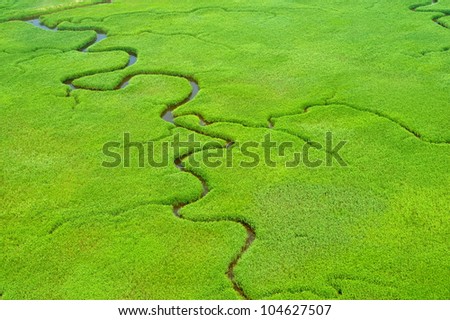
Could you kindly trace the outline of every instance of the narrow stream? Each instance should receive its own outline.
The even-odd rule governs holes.
[[[247,230],[247,237],[245,242],[237,256],[229,263],[226,274],[232,284],[235,291],[244,299],[249,299],[242,288],[235,279],[234,269],[243,255],[249,248],[255,239],[255,233],[251,226],[245,222],[232,220],[242,225]],[[193,152],[175,159],[174,164],[178,170],[189,173],[199,180],[201,183],[203,190],[200,198],[188,203],[179,203],[173,204],[173,214],[180,219],[184,219],[195,222],[195,220],[190,220],[183,217],[180,212],[182,208],[203,198],[209,193],[209,188],[206,181],[200,176],[186,169],[182,161],[194,153]],[[165,121],[178,126],[174,123],[175,117],[173,112],[180,107],[195,99],[200,90],[198,83],[190,77],[180,76],[176,77],[186,79],[191,84],[191,92],[187,98],[179,103],[169,107],[161,114],[161,118]],[[98,34],[95,40],[79,50],[79,51],[87,53],[90,47],[107,38],[107,35],[94,30]],[[58,28],[49,28],[41,23],[39,19],[35,19],[25,21],[41,29],[54,32],[58,31]],[[123,70],[133,65],[137,62],[137,55],[127,51],[130,57],[128,63],[124,68],[115,70]],[[131,79],[138,74],[134,74],[123,79],[119,86],[114,89],[119,90],[126,87]],[[64,82],[72,91],[80,89],[72,83],[79,78],[74,78]],[[228,141],[223,148],[229,148],[233,146],[234,141]],[[207,125],[206,121],[199,115],[200,125]],[[157,73],[159,75],[174,76],[170,74]]]
[[[234,270],[239,261],[255,240],[255,231],[250,225],[242,221],[233,221],[242,225],[247,230],[247,237],[245,242],[237,256],[229,263],[226,274],[238,295],[245,299],[250,299],[236,280]],[[201,197],[189,203],[181,204],[179,203],[173,204],[173,214],[178,218],[185,219],[181,213],[182,208],[190,204],[195,202],[208,195],[209,191],[207,182],[200,176],[186,169],[183,164],[183,160],[190,156],[192,153],[176,158],[174,164],[178,170],[189,173],[195,177],[201,182],[203,189]],[[195,99],[200,90],[196,81],[189,77],[181,76],[177,77],[188,80],[192,89],[190,95],[184,100],[176,105],[170,106],[161,114],[161,118],[165,121],[174,124],[175,117],[173,113],[179,107]],[[107,38],[106,34],[94,30],[97,34],[96,38],[93,42],[89,43],[84,47],[79,50],[87,53],[90,47]],[[33,19],[25,21],[41,29],[53,32],[58,31],[58,28],[50,28],[42,24],[39,19]],[[117,70],[123,70],[133,65],[137,62],[137,55],[127,51],[130,57],[128,63],[125,67]],[[117,90],[125,88],[131,79],[138,74],[127,77],[114,89]],[[442,11],[435,11],[444,15],[438,18],[433,18],[433,21],[443,27],[448,28],[444,23],[437,21],[442,17],[450,15]],[[79,89],[72,84],[77,78],[66,81],[64,82],[69,87],[71,91]],[[200,125],[204,126],[208,124],[201,115],[198,115]],[[419,8],[431,5],[430,4],[418,5],[410,8],[415,11]],[[234,141],[228,141],[224,148],[229,148],[233,146]],[[269,119],[267,127],[274,128],[273,119]],[[437,4],[439,0],[431,0],[431,4]],[[154,73],[160,75],[173,76],[172,74]],[[111,0],[106,0],[102,3],[111,3]]]
[[[196,97],[200,90],[198,85],[194,80],[185,78],[189,81],[189,82],[191,86],[191,92],[189,96],[184,100],[182,102],[168,108],[162,115],[161,118],[167,122],[174,124],[174,120],[175,118],[173,114],[173,111],[179,107],[191,101]]]

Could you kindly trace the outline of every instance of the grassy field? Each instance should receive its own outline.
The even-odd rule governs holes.
[[[431,1],[421,0],[336,0],[198,1],[95,0],[3,0],[0,5],[0,112],[2,163],[0,229],[0,299],[450,299],[450,0]],[[135,142],[155,143],[155,158],[162,159],[165,151],[161,146],[194,137],[199,144],[168,151],[168,165],[140,165],[136,147],[131,151],[131,164],[106,167],[105,143],[118,142],[115,152],[125,152],[124,133]],[[290,143],[283,153],[271,155],[271,165],[263,161],[266,149],[260,144],[252,147],[253,155],[261,160],[257,165],[248,165],[250,159],[241,146],[248,142],[260,142],[269,136],[275,145]],[[310,148],[309,160],[325,160],[319,165],[286,165],[299,151]],[[336,161],[325,148],[331,133],[334,145],[345,141],[340,154],[346,164]],[[220,165],[204,163],[205,155],[215,151]],[[175,119],[172,124],[161,117],[170,109]],[[26,22],[38,18],[49,30]],[[106,33],[106,39],[95,41],[98,33]],[[198,84],[200,92],[192,92],[193,84]]]

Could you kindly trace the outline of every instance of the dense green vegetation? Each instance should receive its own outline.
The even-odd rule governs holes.
[[[331,0],[324,3],[310,0],[234,1],[173,1],[115,0],[108,4],[97,1],[17,0],[0,3],[0,95],[2,167],[0,230],[0,295],[5,299],[238,299],[243,297],[229,280],[230,263],[238,257],[233,279],[250,299],[450,299],[450,260],[448,254],[450,234],[450,146],[450,0],[443,0],[431,5],[415,0]],[[107,141],[122,141],[125,132],[135,141],[173,141],[178,136],[186,139],[192,132],[201,143],[196,149],[184,148],[178,153],[169,152],[169,166],[139,168],[136,153],[131,167],[104,168],[101,163],[107,159],[101,150]],[[332,132],[334,141],[347,140],[341,154],[349,165],[286,168],[285,163],[309,141],[323,143],[327,132]],[[273,156],[276,166],[242,167],[241,160],[249,160],[237,146],[247,141],[262,141],[267,134],[278,143],[293,142],[284,155]],[[172,165],[183,154],[201,160],[207,142],[234,141],[232,165],[193,167],[186,158],[185,172]],[[200,94],[175,110],[175,125],[160,118],[166,108],[180,103],[190,95],[189,78],[199,83]],[[256,232],[256,239],[240,257],[247,235],[243,222]],[[22,20],[39,17],[44,24],[59,31],[44,31]],[[96,38],[95,30],[109,36],[83,52],[79,52]],[[311,159],[327,157],[324,150],[312,150]],[[179,212],[181,219],[173,214],[172,205],[187,204]],[[200,176],[211,191],[203,197]],[[130,53],[137,54],[137,62],[128,68]],[[129,85],[117,91],[117,86],[131,76]],[[79,89],[70,92],[67,79]],[[198,115],[209,124],[201,127]],[[261,146],[253,149],[263,158]]]

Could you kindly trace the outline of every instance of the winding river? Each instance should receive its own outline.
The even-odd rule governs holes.
[[[250,299],[238,282],[235,277],[234,270],[241,258],[250,247],[255,239],[255,231],[249,224],[243,221],[231,220],[243,226],[247,232],[247,237],[237,256],[229,263],[226,273],[234,289],[239,296],[244,299]],[[191,202],[179,204],[173,204],[173,212],[174,216],[180,219],[185,219],[181,213],[183,207],[195,202],[208,195],[210,190],[207,181],[202,177],[190,171],[183,166],[183,160],[195,153],[193,152],[175,159],[174,164],[178,170],[189,173],[201,182],[203,189],[201,197],[192,200]],[[200,90],[198,83],[193,79],[187,76],[174,76],[173,74],[157,73],[153,75],[161,75],[182,78],[187,80],[190,84],[192,89],[190,94],[187,98],[176,105],[170,106],[161,114],[161,118],[165,121],[177,126],[174,122],[175,116],[173,112],[178,108],[195,99]],[[102,33],[94,30],[97,34],[96,39],[79,50],[87,54],[90,47],[107,38],[107,34]],[[50,28],[44,25],[40,22],[39,18],[26,21],[41,29],[53,32],[57,32],[58,28]],[[123,70],[133,65],[137,62],[138,58],[134,53],[127,51],[129,58],[128,64],[124,67],[114,71]],[[124,78],[120,84],[114,90],[119,90],[125,88],[133,77],[140,74],[133,74],[135,75]],[[70,88],[70,92],[81,89],[72,84],[78,78],[74,78],[63,82]],[[432,20],[443,27],[448,28],[445,24],[438,21],[442,17],[450,15],[441,11],[434,11],[443,15]],[[197,115],[201,125],[209,125],[200,115]],[[409,8],[414,11],[429,4],[422,4]],[[231,148],[234,142],[229,140],[222,148]],[[269,118],[268,128],[274,128],[273,119]],[[385,118],[399,124],[385,115],[382,115],[370,112]],[[104,0],[102,4],[111,3],[111,0]],[[420,138],[417,134],[402,126],[410,132]],[[432,0],[432,4],[436,4],[438,0]],[[142,73],[147,75],[150,73]],[[194,222],[196,220],[189,220]]]
[[[236,220],[231,220],[242,225],[247,232],[247,237],[244,244],[237,255],[229,264],[226,273],[234,289],[239,296],[244,299],[250,299],[239,284],[236,279],[234,272],[236,266],[243,255],[249,248],[255,239],[255,231],[248,223]],[[192,199],[191,202],[181,204],[177,203],[173,204],[173,212],[174,216],[180,219],[185,219],[193,222],[197,221],[184,218],[180,212],[182,208],[203,198],[209,193],[209,188],[206,180],[202,177],[186,169],[183,164],[183,160],[195,153],[199,151],[195,151],[181,156],[174,160],[174,164],[178,170],[189,173],[202,183],[203,191],[200,198]],[[174,122],[175,117],[173,113],[176,109],[195,99],[200,90],[198,83],[192,78],[185,76],[174,76],[173,74],[157,73],[153,73],[153,75],[160,75],[176,77],[185,79],[191,84],[191,92],[186,99],[174,105],[170,106],[161,114],[161,118],[165,121],[177,126]],[[78,50],[87,54],[90,47],[107,38],[106,34],[94,30],[97,34],[96,39]],[[42,24],[39,18],[25,21],[39,28],[48,31],[57,32],[58,28],[50,28]],[[123,68],[114,71],[123,70],[135,64],[138,59],[134,53],[126,51],[129,56],[129,63]],[[114,90],[119,90],[125,88],[133,77],[141,74],[138,73],[123,79],[121,83]],[[79,78],[74,78],[63,82],[70,88],[70,92],[77,90],[88,90],[90,89],[78,88],[72,83]],[[228,141],[222,148],[231,148],[234,142]],[[200,124],[207,125],[201,116],[199,116]],[[150,73],[141,73],[148,75]]]

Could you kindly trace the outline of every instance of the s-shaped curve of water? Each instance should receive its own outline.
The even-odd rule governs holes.
[[[234,269],[243,255],[249,248],[255,239],[255,231],[250,225],[242,221],[235,221],[243,226],[247,231],[247,238],[239,253],[230,263],[226,273],[233,286],[234,289],[242,298],[249,299],[244,291],[235,278]],[[161,115],[162,119],[173,124],[175,117],[173,113],[177,108],[195,99],[200,89],[196,81],[190,77],[184,76],[177,76],[177,77],[186,79],[190,84],[192,88],[190,95],[183,101],[175,105],[168,107]],[[200,176],[187,170],[182,163],[184,159],[190,155],[190,154],[175,159],[175,166],[181,171],[188,172],[198,179],[202,184],[203,188],[203,192],[200,199],[209,194],[209,189],[206,181]],[[86,53],[90,47],[107,38],[107,35],[97,30],[93,30],[97,33],[96,39],[79,50]],[[49,31],[58,32],[57,28],[50,28],[42,24],[38,18],[26,21],[37,27]],[[181,219],[186,219],[180,214],[180,210],[185,206],[189,205],[189,203],[184,204],[174,204],[173,209],[174,215]],[[130,67],[137,62],[137,56],[131,52],[127,52],[129,55],[129,62],[123,69]],[[128,85],[131,78],[140,74],[135,74],[124,79],[116,89],[116,90],[124,88]],[[75,78],[64,82],[70,87],[71,91],[80,89],[73,84]],[[438,21],[439,18],[433,18],[433,21],[443,27],[447,28],[449,27]],[[421,4],[410,8],[414,11],[428,4]],[[206,124],[204,120],[199,116],[200,122],[203,126]],[[160,75],[173,76],[173,74],[155,73]],[[430,4],[436,4],[438,0],[432,0]],[[436,10],[445,16],[450,14]],[[230,147],[233,142],[229,142],[225,147]],[[273,127],[270,118],[269,120],[269,127]],[[102,3],[112,3],[108,0],[106,0]],[[194,199],[191,203],[198,201],[199,199]]]
[[[243,255],[250,247],[256,237],[254,229],[247,222],[229,219],[240,224],[244,227],[247,232],[247,237],[244,244],[235,258],[229,263],[226,274],[237,294],[244,299],[250,299],[243,289],[237,281],[234,272],[236,266]],[[190,95],[184,100],[174,105],[170,106],[161,114],[161,118],[165,121],[173,124],[177,126],[174,122],[175,118],[173,112],[179,107],[195,99],[200,90],[197,82],[190,77],[161,73],[152,73],[155,75],[161,75],[177,77],[186,79],[190,84],[192,89]],[[186,219],[180,214],[180,210],[184,207],[205,197],[209,192],[209,188],[206,181],[201,176],[190,171],[183,166],[182,161],[193,153],[190,153],[175,159],[174,164],[178,170],[189,173],[199,180],[202,184],[203,190],[201,197],[188,203],[180,203],[173,204],[173,212],[176,217],[180,219],[184,219],[195,222],[195,220]],[[90,47],[107,38],[107,34],[102,33],[97,30],[92,30],[97,33],[96,39],[79,50],[86,53]],[[25,21],[41,29],[54,32],[58,32],[58,28],[50,28],[41,23],[38,17],[34,19]],[[151,73],[137,73],[122,80],[119,86],[114,89],[117,90],[125,88],[133,77],[141,74],[148,75]],[[137,62],[137,56],[131,52],[126,51],[129,55],[129,61],[127,65],[121,69],[116,70],[122,70],[131,66]],[[72,83],[79,78],[73,78],[64,82],[72,91],[80,89]],[[222,148],[228,148],[232,146],[234,142],[230,141]],[[111,1],[106,1],[103,3],[111,3]]]

